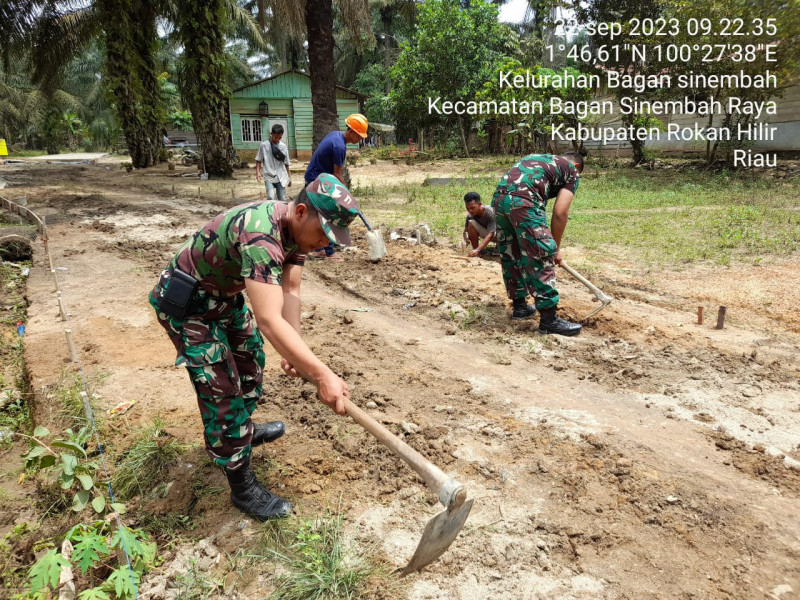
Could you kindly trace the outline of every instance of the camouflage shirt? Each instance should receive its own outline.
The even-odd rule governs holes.
[[[288,202],[253,202],[234,207],[213,219],[184,243],[170,264],[170,268],[176,267],[199,280],[200,289],[214,296],[231,297],[245,288],[245,279],[281,285],[284,264],[304,264],[305,257],[290,236],[288,228]]]
[[[578,188],[580,173],[567,159],[555,155],[543,154],[525,156],[511,168],[499,182],[495,195],[508,195],[521,197],[529,200],[538,208],[542,210],[546,208],[548,199],[553,198],[563,189],[576,193]]]

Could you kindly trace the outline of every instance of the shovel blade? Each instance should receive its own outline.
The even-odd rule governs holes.
[[[377,230],[368,231],[366,237],[369,249],[370,259],[372,261],[377,261],[386,256],[387,252],[385,244],[380,229],[375,229]]]
[[[473,498],[462,504],[458,509],[451,511],[442,511],[431,519],[427,524],[417,548],[409,563],[402,572],[401,576],[418,571],[435,560],[444,553],[457,536],[464,524],[470,512],[473,502]]]

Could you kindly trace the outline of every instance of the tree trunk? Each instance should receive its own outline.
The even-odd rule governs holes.
[[[391,54],[391,36],[393,16],[393,6],[386,6],[380,9],[380,15],[383,28],[384,40],[384,66],[388,72],[392,65]],[[387,77],[384,91],[388,94],[391,90],[391,78]]]
[[[313,116],[313,148],[314,151],[324,137],[339,128],[335,92],[333,22],[332,0],[307,0],[305,13],[308,43],[309,69],[310,73]]]
[[[109,95],[120,119],[133,166],[137,168],[147,168],[157,163],[159,151],[163,144],[159,133],[163,125],[163,109],[161,105],[154,57],[157,43],[156,12],[150,0],[105,0],[97,5],[104,15],[106,55],[106,67]]]
[[[458,116],[457,118],[459,129],[466,158],[470,158],[469,154],[467,141],[465,135],[464,128],[461,116]]]
[[[644,150],[645,146],[644,141],[634,138],[629,141],[632,148],[632,166],[638,166],[644,159]],[[627,127],[634,125],[634,121],[637,115],[623,115],[621,119],[624,126]]]
[[[202,165],[211,176],[225,178],[232,177],[234,156],[228,102],[230,92],[226,83],[226,58],[223,32],[226,19],[226,10],[222,0],[211,0],[201,3],[190,0],[183,0],[179,3],[177,25],[184,48],[182,60],[182,70],[184,82],[184,94],[193,116],[194,126],[201,149]]]
[[[644,145],[643,141],[634,138],[629,141],[632,147],[633,155],[632,157],[633,165],[639,165],[644,159]]]
[[[719,146],[719,140],[716,140],[713,145],[710,154],[708,158],[707,164],[713,164],[716,158],[716,154]],[[732,114],[726,112],[725,116],[722,123],[721,128],[728,129],[730,128],[732,120]]]

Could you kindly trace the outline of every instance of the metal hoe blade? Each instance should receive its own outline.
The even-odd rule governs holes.
[[[380,229],[368,231],[366,235],[369,251],[369,257],[372,262],[377,261],[385,257],[387,253],[386,247]]]
[[[358,213],[368,230],[366,237],[369,249],[370,260],[374,262],[379,260],[385,257],[387,253],[386,247],[380,229],[373,229],[373,228],[362,213]]]
[[[467,491],[465,487],[442,471],[422,455],[392,433],[363,410],[346,398],[343,406],[349,416],[385,446],[394,452],[424,480],[427,487],[437,494],[439,501],[446,509],[432,518],[427,524],[416,550],[411,560],[402,572],[402,576],[419,570],[438,558],[452,543],[463,526],[471,510],[473,499],[467,500]]]
[[[601,304],[600,306],[596,308],[579,320],[584,321],[595,314],[602,310],[612,302],[612,298],[607,295],[575,270],[563,260],[561,266],[571,275],[590,290]]]
[[[468,516],[472,507],[473,499],[470,499],[453,511],[445,510],[433,517],[427,524],[417,548],[409,563],[402,572],[401,576],[418,571],[435,560],[444,553],[457,536]]]

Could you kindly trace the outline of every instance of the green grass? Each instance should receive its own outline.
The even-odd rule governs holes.
[[[196,526],[190,515],[186,515],[172,512],[161,515],[156,515],[145,514],[141,516],[138,523],[140,527],[152,535],[153,538],[168,539],[173,539],[181,533],[193,530]]]
[[[54,398],[58,418],[66,422],[69,427],[77,426],[79,428],[88,424],[84,405],[80,393],[83,389],[82,382],[79,374],[62,370],[59,376],[59,380],[47,392],[47,399]]]
[[[8,286],[20,272],[10,267],[0,266],[0,279],[3,283],[3,292],[0,296],[7,303],[15,302],[14,307],[0,323],[3,325],[0,336],[0,394],[0,447],[6,447],[12,444],[12,432],[27,432],[31,427],[31,415],[26,399],[31,397],[27,368],[24,358],[23,339],[16,335],[16,322],[26,320],[25,300],[7,292]],[[15,285],[16,290],[21,294],[24,289]],[[3,335],[7,331],[9,335]]]
[[[10,152],[7,158],[10,159],[29,157],[41,156],[49,154],[44,150],[15,150],[17,151]]]
[[[800,248],[800,182],[785,182],[743,174],[632,170],[622,167],[597,176],[586,175],[582,180],[570,213],[570,221],[564,237],[564,246],[579,245],[592,250],[663,267],[704,260],[724,265],[736,260],[751,261],[769,255],[784,256]],[[462,199],[466,191],[478,191],[485,204],[490,204],[499,175],[474,178],[468,185],[426,186],[405,184],[357,189],[357,196],[367,216],[373,209],[387,227],[409,226],[428,222],[438,239],[460,240],[465,216]],[[465,162],[465,177],[470,166]]]
[[[199,569],[195,560],[191,560],[187,571],[176,578],[174,597],[175,600],[206,600],[214,595],[222,588],[222,582]]]
[[[297,517],[263,523],[261,537],[251,559],[257,558],[279,563],[280,567],[273,580],[274,590],[269,597],[274,600],[327,600],[371,597],[377,589],[391,585],[388,568],[381,562],[373,549],[365,548],[344,537],[342,515],[328,510],[319,518]]]
[[[681,207],[669,212],[631,211],[623,215],[616,213],[581,214],[578,210],[572,215],[565,239],[570,244],[582,245],[588,249],[621,255],[654,265],[676,265],[706,259],[719,264],[730,264],[732,260],[745,260],[760,259],[767,255],[786,255],[800,249],[800,213],[767,206],[731,205],[704,209]]]
[[[0,448],[7,447],[12,444],[13,432],[27,432],[31,427],[30,412],[26,403],[21,398],[17,398],[6,404],[0,412]]]
[[[126,499],[138,494],[143,494],[149,491],[153,484],[163,476],[183,449],[179,443],[164,431],[165,425],[161,418],[156,418],[149,427],[143,430],[138,439],[130,449],[124,453],[122,458],[116,466],[112,479],[112,487],[115,491],[116,496],[121,499]]]

